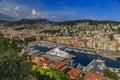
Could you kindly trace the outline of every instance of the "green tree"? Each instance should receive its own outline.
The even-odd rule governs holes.
[[[37,71],[36,74],[37,79],[40,80],[75,80],[68,77],[68,76],[63,73],[63,71],[51,69],[45,69],[40,67],[36,65],[34,65],[33,68],[33,70]]]
[[[19,41],[7,39],[5,38],[4,37],[0,32],[0,55],[4,55],[4,53],[11,50],[11,51],[15,50],[13,51],[20,52],[21,51],[21,47],[18,47]]]
[[[109,36],[110,40],[114,40],[114,38],[113,34],[110,34]]]
[[[31,80],[35,78],[34,73],[32,69],[33,64],[29,59],[28,61],[27,56],[26,54],[20,55],[18,54],[21,52],[21,48],[19,47],[18,46],[19,42],[20,43],[22,42],[20,41],[5,39],[3,35],[0,33],[0,80]]]
[[[82,80],[82,77],[80,77],[76,80]]]
[[[36,38],[34,37],[30,37],[32,38],[26,38],[24,41],[28,43],[28,42],[35,41],[36,41]]]
[[[32,63],[29,61],[27,61],[26,55],[19,56],[19,55],[15,53],[10,51],[11,52],[7,52],[0,60],[0,80],[30,80],[34,79],[32,68],[33,63]]]
[[[3,45],[4,41],[4,38],[2,34],[0,32],[0,53],[1,55],[4,51],[4,43]]]
[[[105,76],[111,78],[114,80],[119,80],[119,79],[118,75],[114,72],[113,72],[108,69],[106,69],[103,71],[104,75]]]

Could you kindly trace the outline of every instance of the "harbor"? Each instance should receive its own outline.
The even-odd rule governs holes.
[[[36,46],[40,44],[40,46],[45,47],[46,49],[46,47],[51,49],[57,47],[63,48],[64,49],[68,51],[72,51],[80,53],[89,54],[94,55],[98,55],[102,57],[108,58],[112,60],[117,60],[115,59],[120,58],[120,53],[119,55],[120,52],[110,51],[105,50],[107,51],[105,51],[97,49],[94,49],[86,47],[77,47],[73,46],[60,43],[51,42],[43,41],[39,41],[35,42],[28,43],[30,44],[29,45],[33,46],[31,45],[36,45]]]
[[[93,55],[93,53],[92,52],[88,53],[87,54],[84,50],[77,48],[73,47],[64,45],[61,45],[56,43],[41,41],[37,42],[32,42],[28,44],[29,45],[25,47],[24,50],[25,51],[29,54],[31,55],[32,54],[38,54],[43,56],[53,61],[58,61],[67,63],[68,66],[65,67],[68,67],[69,65],[69,68],[75,68],[83,70],[83,73],[86,73],[90,71],[95,72],[101,74],[102,74],[101,70],[99,70],[104,68],[102,67],[106,67],[106,68],[114,71],[118,73],[119,77],[120,75],[120,59],[112,60],[108,58],[102,57],[98,55]],[[64,69],[65,73],[67,70],[68,69]]]
[[[83,52],[82,49],[77,47],[68,46],[63,44],[59,44],[51,42],[42,41],[39,41],[35,42],[31,42],[27,45],[29,46],[27,46],[23,49],[29,53],[32,53],[43,54],[57,47],[61,48],[62,49],[71,54],[75,55],[76,56],[72,58],[76,63],[80,63],[84,66],[86,66],[94,59],[100,57],[103,61],[104,59],[105,63],[108,67],[119,68],[120,68],[120,58],[118,58],[115,60],[110,59],[105,57],[102,57],[91,52],[90,51],[90,55],[87,51],[87,54],[84,50]]]

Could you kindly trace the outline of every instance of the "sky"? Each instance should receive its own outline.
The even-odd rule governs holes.
[[[120,0],[0,0],[0,18],[3,19],[8,18],[16,20],[23,19],[37,19],[41,18],[50,20],[55,21],[60,21],[75,20],[84,19],[101,20],[109,20],[120,21]]]

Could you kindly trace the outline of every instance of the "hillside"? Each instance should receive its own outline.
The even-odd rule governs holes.
[[[48,20],[42,19],[32,19],[34,20],[26,19],[21,19],[23,20],[15,21],[10,21],[0,20],[0,27],[4,27],[8,28],[6,27],[17,28],[22,27],[28,29],[35,29],[42,26],[46,24],[52,24],[53,22]]]
[[[113,24],[117,24],[115,25],[120,24],[120,22],[116,21],[103,21],[91,20],[73,20],[71,21],[56,22],[55,24],[60,25],[67,25],[71,26],[75,25],[79,23],[90,23],[91,25],[100,24],[108,24],[106,23],[110,24],[108,23]]]
[[[118,21],[104,21],[90,20],[75,20],[69,21],[55,22],[44,19],[21,19],[23,20],[15,21],[10,21],[4,20],[0,20],[0,24],[6,24],[6,26],[13,26],[14,28],[14,25],[18,25],[27,24],[31,25],[39,23],[40,24],[48,24],[61,25],[66,25],[71,26],[75,25],[79,23],[89,23],[90,25],[103,24],[112,24],[116,25],[120,24],[120,22]]]
[[[60,31],[58,32],[61,32],[57,34],[62,35],[63,33],[67,35],[70,35],[76,33],[76,35],[71,35],[74,36],[78,36],[80,32],[81,34],[90,33],[91,33],[92,30],[97,31],[101,30],[102,33],[106,32],[106,31],[119,34],[120,32],[120,22],[116,21],[104,21],[88,20],[78,20],[68,21],[58,22],[54,22],[44,19],[35,19],[31,20],[27,19],[21,19],[23,20],[15,21],[10,21],[0,20],[0,27],[5,27],[5,28],[9,27],[11,28],[15,28],[15,30],[31,29],[35,29],[39,30],[37,29],[43,30],[42,33],[44,33],[45,32],[46,34],[46,30]],[[48,31],[51,32],[53,31]]]

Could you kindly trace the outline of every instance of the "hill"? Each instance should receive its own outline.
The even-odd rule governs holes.
[[[109,23],[114,24],[120,24],[120,22],[118,21],[104,21],[92,20],[74,20],[70,21],[67,21],[57,22],[54,24],[61,25],[68,25],[72,26],[77,24],[80,23],[90,23],[91,25],[100,24],[105,24]]]

